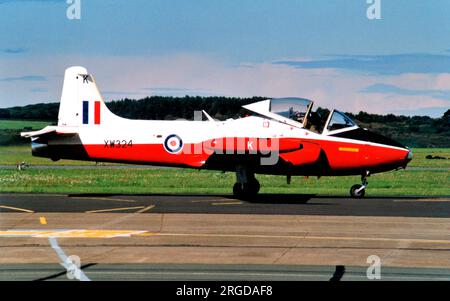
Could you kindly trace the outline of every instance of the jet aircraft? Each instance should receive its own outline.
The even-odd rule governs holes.
[[[328,115],[320,117],[317,112],[312,111],[313,101],[303,98],[273,98],[242,106],[248,113],[246,117],[221,121],[215,120],[204,111],[200,113],[206,118],[193,121],[179,120],[136,120],[119,117],[110,111],[103,100],[93,76],[84,67],[74,66],[66,70],[56,126],[48,126],[41,130],[21,133],[23,137],[31,137],[32,155],[56,160],[66,159],[182,167],[236,172],[236,182],[233,187],[233,194],[239,198],[248,198],[257,194],[261,187],[254,174],[285,175],[289,184],[292,176],[336,176],[361,175],[361,184],[355,184],[350,189],[350,196],[357,198],[363,197],[368,183],[366,178],[372,174],[405,168],[412,158],[412,151],[407,147],[389,138],[360,127],[341,111],[331,110]]]

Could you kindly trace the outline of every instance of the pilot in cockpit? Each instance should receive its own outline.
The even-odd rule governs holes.
[[[307,120],[307,124],[306,124],[305,128],[317,133],[321,133],[323,129],[324,120],[321,119],[323,119],[321,114],[318,112],[311,112]]]
[[[293,120],[294,120],[300,123],[303,123],[303,115],[305,114],[301,114],[303,113],[299,111],[295,111],[293,116]]]

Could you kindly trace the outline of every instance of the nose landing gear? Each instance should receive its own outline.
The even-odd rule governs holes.
[[[365,194],[365,188],[366,188],[368,184],[367,177],[369,176],[369,172],[367,170],[361,177],[362,184],[356,184],[351,187],[350,191],[350,195],[354,198],[363,198]]]
[[[239,199],[243,199],[255,196],[259,192],[260,188],[260,184],[255,177],[254,173],[250,171],[244,166],[238,165],[236,168],[236,182],[233,187],[233,195]]]

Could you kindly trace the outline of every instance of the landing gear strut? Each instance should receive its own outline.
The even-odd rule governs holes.
[[[367,171],[361,176],[361,180],[362,184],[356,184],[351,187],[350,191],[350,195],[354,198],[363,198],[365,194],[365,188],[366,188],[368,184],[367,177],[369,176],[369,172]]]
[[[245,166],[239,165],[236,168],[236,182],[233,187],[233,194],[236,198],[243,199],[255,196],[259,192],[260,188],[260,184],[255,177],[254,173],[250,171]]]

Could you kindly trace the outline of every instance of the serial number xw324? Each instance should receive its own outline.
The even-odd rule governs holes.
[[[104,140],[104,148],[119,148],[117,149],[124,148],[129,148],[133,147],[133,141],[131,140],[121,140],[117,139],[119,140]]]

